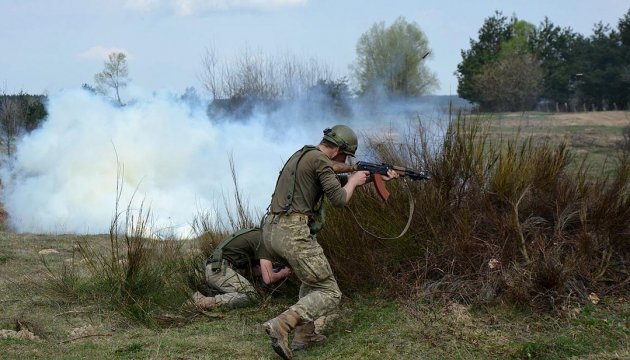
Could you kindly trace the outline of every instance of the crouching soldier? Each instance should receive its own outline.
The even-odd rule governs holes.
[[[221,293],[214,296],[205,296],[199,292],[195,292],[192,296],[195,305],[202,310],[209,310],[220,306],[231,307],[229,308],[248,306],[259,298],[259,294],[252,284],[254,277],[260,276],[265,285],[273,284],[291,275],[291,270],[287,267],[274,271],[273,264],[273,259],[262,242],[262,232],[260,228],[251,228],[238,231],[219,243],[213,253],[206,261],[205,278],[208,285]]]

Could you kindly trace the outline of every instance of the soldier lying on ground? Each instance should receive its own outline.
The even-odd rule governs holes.
[[[238,231],[219,243],[210,257],[206,260],[205,275],[207,285],[221,293],[214,296],[205,296],[199,292],[195,292],[192,296],[194,303],[199,309],[208,310],[221,306],[225,306],[230,308],[247,306],[258,299],[259,295],[252,283],[255,276],[260,276],[265,285],[273,284],[291,275],[291,268],[285,267],[274,273],[273,259],[266,249],[262,242],[262,232],[260,228],[251,228]]]

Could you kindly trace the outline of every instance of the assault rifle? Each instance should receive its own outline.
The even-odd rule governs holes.
[[[382,176],[387,176],[388,170],[393,170],[403,177],[408,177],[413,180],[430,180],[430,174],[424,170],[417,170],[405,167],[392,165],[383,163],[379,164],[360,161],[355,164],[358,171],[369,171],[373,178],[377,193],[386,202],[390,194],[386,187]]]

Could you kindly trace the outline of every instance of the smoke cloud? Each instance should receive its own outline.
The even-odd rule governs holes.
[[[254,117],[246,122],[229,122],[211,123],[202,108],[193,109],[169,95],[155,95],[124,107],[118,107],[85,91],[65,91],[49,97],[49,115],[43,126],[20,140],[11,167],[5,166],[2,173],[3,201],[11,224],[18,232],[71,233],[107,233],[115,211],[117,177],[123,185],[121,203],[123,207],[139,208],[141,203],[152,211],[155,229],[172,229],[175,234],[186,235],[195,216],[201,212],[223,207],[226,199],[231,199],[234,188],[228,159],[233,158],[240,189],[251,207],[264,211],[269,201],[277,175],[283,160],[302,144],[316,142],[320,133],[307,134],[304,126],[285,125],[282,132],[265,125],[268,121],[261,117]]]
[[[234,187],[229,159],[233,159],[239,190],[249,208],[256,214],[261,214],[269,203],[278,173],[286,159],[305,144],[318,144],[324,128],[339,123],[350,125],[360,134],[380,133],[384,130],[397,133],[397,123],[407,124],[399,113],[412,114],[416,106],[405,106],[394,112],[373,114],[375,109],[369,110],[373,118],[354,108],[355,120],[346,118],[341,120],[324,113],[313,114],[313,107],[298,103],[286,104],[272,112],[254,111],[247,119],[235,120],[208,119],[205,106],[191,106],[189,101],[167,94],[143,95],[124,107],[115,106],[105,99],[82,90],[73,90],[50,95],[47,108],[49,114],[42,126],[19,140],[14,158],[7,161],[0,172],[3,187],[2,201],[9,216],[10,226],[19,232],[52,233],[107,233],[116,212],[117,184],[122,186],[118,211],[150,209],[152,230],[164,236],[176,235],[182,237],[191,235],[191,224],[195,217],[205,214],[222,217],[224,211],[233,211]]]

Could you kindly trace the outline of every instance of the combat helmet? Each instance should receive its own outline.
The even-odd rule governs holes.
[[[357,137],[355,133],[350,127],[343,125],[336,125],[331,128],[327,128],[323,131],[325,140],[329,141],[334,144],[340,148],[342,152],[350,156],[355,156],[356,151],[358,146],[358,141]]]

